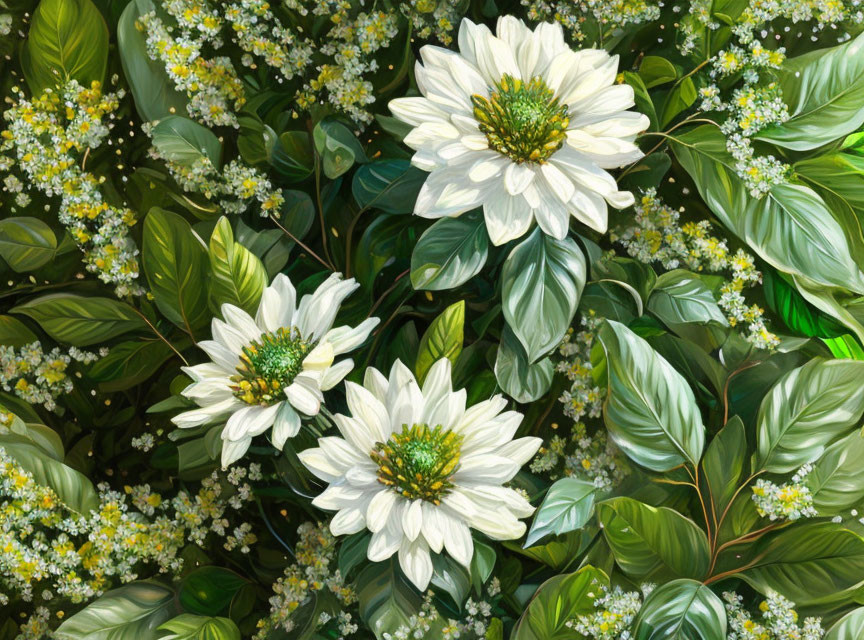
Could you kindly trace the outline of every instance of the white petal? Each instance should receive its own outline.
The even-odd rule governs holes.
[[[648,128],[650,121],[646,115],[637,112],[627,111],[623,111],[619,113],[611,115],[603,120],[580,127],[584,132],[593,136],[625,138],[630,139]]]
[[[318,478],[328,483],[338,482],[343,474],[343,470],[320,448],[311,448],[299,452],[298,456],[302,463]]]
[[[277,274],[270,286],[263,291],[256,317],[256,324],[270,331],[275,331],[282,327],[288,328],[292,326],[296,300],[296,292],[289,278],[283,274]]]
[[[322,341],[308,353],[302,362],[302,370],[324,371],[333,364],[334,356],[334,350],[332,344],[326,341]]]
[[[308,416],[316,416],[320,409],[320,405],[323,399],[318,382],[304,372],[296,376],[294,380],[289,386],[284,389],[284,393],[287,399],[295,409]]]
[[[336,363],[325,371],[321,379],[321,391],[327,391],[331,389],[341,382],[353,368],[354,364],[353,359],[347,358]]]
[[[367,556],[370,561],[379,562],[391,557],[399,548],[402,542],[403,536],[401,531],[394,526],[387,526],[374,533],[370,541],[367,551]]]
[[[526,464],[536,453],[543,441],[540,438],[532,437],[523,437],[506,443],[499,447],[496,451],[498,455],[506,457],[514,461],[520,467]]]
[[[467,17],[461,21],[458,36],[458,45],[460,53],[468,62],[476,65],[476,39],[482,35],[489,34],[489,29],[483,24],[476,24]]]
[[[424,97],[406,97],[404,98],[398,98],[390,101],[388,106],[393,115],[399,119],[413,126],[417,126],[426,122],[448,122],[448,113],[438,106]]]
[[[422,514],[424,526],[421,533],[426,540],[431,550],[436,553],[440,553],[443,547],[444,541],[443,529],[444,525],[442,519],[447,516],[442,515],[441,509],[431,503],[424,501],[422,505],[423,514]]]
[[[398,556],[401,568],[410,581],[421,591],[425,591],[432,576],[433,568],[428,546],[423,537],[419,537],[413,542],[403,539],[399,548]]]
[[[272,445],[278,449],[282,450],[287,439],[295,437],[299,432],[301,425],[301,418],[288,402],[282,402],[274,423],[272,437]]]
[[[477,66],[487,85],[496,85],[502,78],[506,74],[516,78],[521,78],[521,72],[515,58],[514,52],[503,40],[490,34],[479,34],[475,41],[475,51],[477,59]]]
[[[458,140],[461,136],[459,130],[448,122],[424,122],[410,131],[402,141],[409,147],[416,150],[427,147],[435,147],[445,140]]]
[[[563,203],[569,202],[575,192],[576,188],[573,183],[566,174],[561,171],[555,164],[548,162],[541,165],[541,173],[551,193],[557,197]]]
[[[331,484],[327,489],[316,497],[312,503],[315,507],[322,509],[335,511],[341,509],[355,507],[357,503],[367,497],[367,493],[365,490],[343,484]]]
[[[226,349],[232,353],[238,354],[242,353],[244,347],[248,345],[251,341],[257,339],[260,335],[260,331],[254,335],[248,336],[241,333],[231,325],[215,318],[211,324],[211,332],[216,343],[223,345]]]
[[[305,340],[321,339],[331,328],[342,302],[354,291],[360,286],[353,278],[342,280],[341,274],[335,272],[317,288],[315,292],[302,298],[298,306],[295,321],[295,325]]]
[[[466,567],[469,567],[473,554],[473,542],[469,528],[462,522],[448,517],[444,519],[444,529],[443,533],[444,541],[444,545],[447,551],[457,562]]]
[[[358,509],[352,508],[350,509],[344,509],[338,512],[332,519],[330,523],[330,531],[334,536],[347,535],[359,532],[365,528],[365,519],[363,513]]]
[[[378,400],[383,402],[386,400],[389,384],[387,378],[379,371],[373,367],[368,367],[364,374],[363,386],[372,393]]]
[[[422,506],[422,500],[417,499],[410,502],[403,511],[402,518],[402,528],[408,540],[412,541],[416,540],[423,527]]]
[[[338,471],[338,475],[344,475],[351,469],[366,462],[372,464],[365,454],[352,447],[349,443],[341,438],[333,436],[322,437],[318,440],[319,446],[322,452],[330,462],[331,466]]]
[[[390,434],[389,422],[390,418],[387,408],[369,391],[363,387],[349,381],[346,385],[346,401],[353,417],[366,425],[375,442],[383,442],[387,440]]]
[[[378,442],[386,441],[389,437],[389,430],[386,438],[382,438],[380,434],[369,426],[364,421],[339,414],[334,416],[334,420],[340,432],[343,436],[356,450],[368,454],[373,450]]]
[[[474,156],[478,158],[470,168],[467,175],[474,182],[482,183],[502,175],[508,165],[513,163],[497,152],[489,150],[490,151],[477,152]]]
[[[374,533],[380,531],[386,526],[391,514],[399,499],[399,497],[394,490],[388,488],[381,490],[372,497],[367,508],[366,518],[368,529]]]
[[[530,227],[533,217],[532,211],[523,194],[518,196],[512,196],[507,193],[506,189],[500,188],[491,193],[483,207],[485,221],[488,234],[494,245],[499,246],[524,235]]]
[[[200,426],[225,415],[245,405],[233,396],[222,401],[176,415],[172,418],[172,422],[181,428],[188,428]]]
[[[221,463],[223,470],[245,454],[251,444],[251,438],[245,438],[233,441],[223,440],[221,456]]]
[[[234,371],[239,363],[239,351],[234,353],[218,342],[211,340],[198,341],[198,347],[205,351],[212,361],[227,371]],[[219,321],[214,320],[214,324]]]
[[[249,342],[257,338],[261,335],[262,331],[250,315],[240,308],[230,304],[223,304],[221,310],[224,320]]]
[[[515,196],[525,191],[533,181],[536,175],[535,170],[528,164],[519,164],[511,161],[508,165],[504,175],[504,184],[508,192],[511,196]]]
[[[278,403],[269,407],[253,406],[246,406],[233,413],[228,420],[225,428],[222,433],[223,440],[237,440],[258,435],[264,432],[272,426],[282,403]]]
[[[460,459],[459,467],[452,479],[459,484],[475,483],[480,484],[502,484],[511,480],[519,470],[521,466],[510,459],[500,455],[488,454],[476,454],[464,456]]]
[[[367,340],[370,334],[380,322],[380,318],[375,317],[365,319],[356,327],[352,327],[345,325],[338,327],[332,329],[326,333],[322,340],[328,342],[332,345],[334,354],[339,355],[346,353],[357,348]]]
[[[601,233],[605,233],[608,225],[608,208],[605,199],[595,192],[590,191],[578,190],[569,204],[571,214],[578,220],[595,230]]]
[[[475,208],[481,204],[488,190],[488,185],[473,183],[465,180],[467,167],[459,164],[441,169],[434,170],[426,180],[420,190],[415,205],[415,214],[427,218],[438,218],[448,216],[454,216]]]

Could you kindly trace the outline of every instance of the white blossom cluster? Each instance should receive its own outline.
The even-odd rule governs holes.
[[[711,227],[708,221],[680,223],[680,213],[659,200],[655,189],[650,189],[635,203],[635,225],[613,231],[610,235],[611,239],[622,244],[630,256],[646,264],[658,263],[667,269],[676,269],[683,265],[694,272],[728,273],[732,276],[721,288],[718,304],[723,310],[731,327],[747,324],[746,339],[758,348],[767,349],[776,347],[779,343],[778,337],[769,331],[764,321],[764,310],[757,305],[748,305],[742,293],[743,289],[761,283],[761,273],[755,269],[755,259],[741,249],[732,254],[726,240],[710,235]]]
[[[654,584],[643,584],[640,592],[624,592],[619,585],[612,588],[601,586],[602,595],[593,602],[595,610],[592,614],[580,615],[575,619],[567,622],[567,626],[583,636],[595,640],[631,640],[632,635],[628,629],[641,608],[643,598],[648,596],[654,588]]]
[[[521,0],[522,5],[528,8],[528,19],[536,21],[556,21],[561,23],[575,41],[584,41],[588,36],[585,29],[586,19],[595,21],[599,27],[601,35],[610,36],[630,25],[646,23],[658,19],[663,3],[659,2],[655,4],[644,0],[581,0],[577,1],[533,0]]]
[[[805,478],[812,469],[812,464],[808,463],[801,467],[791,478],[791,482],[780,485],[762,479],[758,480],[752,488],[752,498],[760,516],[767,517],[771,520],[784,519],[792,521],[802,518],[814,517],[819,514],[814,507],[812,493],[805,483]]]
[[[383,634],[384,640],[410,640],[433,637],[442,640],[482,640],[486,635],[492,615],[492,605],[485,601],[478,601],[468,598],[463,607],[465,615],[461,620],[443,619],[433,604],[433,592],[429,590],[424,597],[424,601],[418,614],[411,616],[407,625],[402,625],[392,632]],[[494,580],[489,594],[493,596],[497,594],[496,582]]]
[[[108,354],[106,349],[102,349],[98,355],[71,347],[65,353],[58,346],[46,353],[39,341],[17,348],[0,344],[0,386],[4,391],[11,392],[30,404],[41,405],[51,412],[56,408],[56,399],[61,395],[69,393],[73,390],[73,384],[67,373],[67,368],[74,361],[87,365]]]
[[[416,37],[423,39],[435,38],[445,45],[450,45],[453,40],[452,34],[461,17],[466,3],[450,0],[407,0],[400,3],[400,8],[403,14],[410,20]]]
[[[102,281],[116,285],[117,296],[144,293],[137,283],[139,268],[137,259],[138,251],[130,235],[130,228],[135,222],[134,213],[129,209],[110,206],[102,196],[99,186],[105,178],[98,178],[84,169],[87,155],[102,144],[112,128],[112,119],[124,92],[103,94],[99,83],[95,82],[87,89],[74,80],[56,90],[46,89],[43,95],[28,100],[19,88],[13,89],[18,98],[4,114],[7,124],[0,150],[13,151],[19,168],[24,172],[30,185],[49,196],[60,197],[59,219],[84,253],[87,269],[98,274]]]
[[[821,625],[821,618],[809,617],[804,620],[803,626],[799,627],[798,622],[799,617],[792,602],[777,593],[770,593],[758,607],[763,616],[761,621],[754,620],[742,605],[743,597],[733,592],[724,592],[725,607],[727,612],[728,629],[727,640],[820,640],[825,632]]]

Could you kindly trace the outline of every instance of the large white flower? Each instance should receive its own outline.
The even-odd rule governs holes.
[[[353,360],[344,359],[334,363],[335,357],[354,349],[363,343],[378,323],[378,318],[368,318],[355,328],[347,326],[332,327],[341,304],[358,286],[353,279],[343,280],[340,274],[333,274],[311,294],[305,295],[296,305],[296,292],[288,277],[281,274],[264,290],[255,319],[237,306],[225,303],[221,309],[224,320],[214,319],[212,323],[212,340],[197,343],[213,361],[182,369],[195,381],[181,393],[196,402],[200,408],[183,413],[172,419],[179,427],[195,427],[227,416],[227,423],[222,433],[222,466],[226,466],[238,459],[247,451],[253,438],[273,427],[272,443],[281,449],[288,438],[297,435],[301,425],[300,413],[311,417],[318,413],[323,399],[322,393],[339,383],[353,368]]]
[[[636,135],[648,127],[647,116],[626,110],[635,105],[632,87],[615,83],[619,59],[602,50],[571,51],[565,44],[561,24],[540,24],[533,32],[521,21],[510,16],[499,18],[496,37],[487,27],[463,19],[458,36],[459,53],[429,45],[423,47],[416,68],[416,81],[423,96],[391,100],[390,107],[396,117],[415,127],[404,140],[414,150],[413,165],[431,172],[417,198],[415,214],[430,218],[456,216],[482,205],[489,236],[497,246],[525,234],[535,218],[544,232],[561,240],[567,234],[570,215],[602,233],[607,229],[607,203],[619,209],[633,204],[632,193],[619,191],[615,180],[605,169],[620,167],[638,160],[643,155],[634,142]]]
[[[452,391],[450,362],[444,358],[433,365],[421,389],[412,373],[398,360],[387,378],[374,368],[367,369],[363,386],[347,382],[347,404],[353,416],[335,415],[335,422],[343,437],[319,438],[319,447],[299,453],[303,463],[330,486],[312,502],[319,508],[338,511],[329,525],[334,535],[354,533],[366,528],[373,532],[367,554],[371,561],[381,561],[398,552],[399,563],[410,580],[422,591],[429,583],[433,569],[429,550],[439,554],[444,550],[458,562],[468,568],[474,551],[469,526],[496,540],[516,539],[525,532],[525,524],[518,519],[531,515],[533,507],[514,489],[503,487],[536,452],[542,440],[530,436],[512,440],[523,415],[512,411],[503,412],[507,401],[499,395],[466,409],[466,390]]]

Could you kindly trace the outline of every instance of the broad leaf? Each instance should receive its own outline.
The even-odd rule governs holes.
[[[162,640],[240,640],[241,636],[237,626],[230,618],[201,616],[190,614],[182,614],[162,624],[158,630],[169,631],[169,635],[162,636]]]
[[[505,319],[524,348],[529,361],[533,363],[560,343],[575,314],[586,279],[586,268],[584,255],[578,245],[570,238],[559,240],[546,235],[538,228],[513,250],[504,263],[501,274],[502,290],[502,303]]]
[[[157,306],[167,318],[194,337],[194,330],[204,325],[209,319],[206,287],[202,286],[207,276],[207,252],[201,240],[192,230],[188,222],[178,215],[158,208],[152,208],[144,221],[142,257],[143,266]]]
[[[13,308],[11,312],[25,315],[36,321],[47,334],[57,341],[80,347],[96,344],[103,344],[108,340],[124,333],[149,331],[148,323],[130,306],[115,299],[78,296],[73,294],[59,293],[41,297]]]
[[[169,161],[188,168],[194,167],[205,156],[216,170],[220,166],[221,144],[216,136],[207,128],[188,118],[181,116],[172,115],[165,118],[152,128],[152,143],[162,157]]]
[[[417,614],[423,600],[398,567],[398,563],[395,556],[384,562],[369,565],[357,576],[356,587],[361,619],[379,640],[383,639],[385,633],[392,634],[402,625],[407,625],[410,617]]]
[[[595,611],[594,602],[602,592],[602,587],[609,585],[609,578],[601,571],[588,565],[575,573],[555,576],[541,585],[516,625],[511,636],[511,640],[572,640],[575,631],[565,623],[581,615],[589,615]]]
[[[824,360],[817,358],[785,375],[771,390],[761,404],[757,419],[757,447],[753,462],[753,471],[763,470],[773,473],[789,473],[805,463],[817,459],[831,441],[849,432],[864,414],[864,394],[860,393],[861,380],[864,380],[864,362],[848,360]]]
[[[369,162],[360,142],[349,128],[335,119],[327,117],[316,125],[313,132],[313,138],[316,151],[322,159],[324,173],[329,179],[334,179],[348,171],[355,162],[360,163]]]
[[[229,303],[245,310],[251,315],[255,315],[262,293],[268,282],[267,273],[260,259],[242,245],[234,241],[233,232],[228,218],[223,216],[217,223],[211,236],[209,246],[210,279],[209,298],[211,308],[218,311],[222,304]]]
[[[100,383],[100,390],[106,392],[126,390],[145,381],[155,374],[173,353],[171,349],[162,341],[145,340],[123,342],[117,345],[112,346],[107,356],[101,358],[91,365],[87,373],[88,378]]]
[[[539,509],[535,512],[533,521],[525,542],[525,546],[529,547],[549,535],[558,535],[581,528],[587,523],[593,512],[594,500],[596,487],[590,482],[571,477],[567,477],[558,480],[550,487]]]
[[[605,357],[605,376],[608,387],[604,408],[605,423],[613,440],[632,460],[653,471],[664,472],[687,462],[695,466],[701,457],[704,446],[705,428],[692,391],[683,377],[645,341],[622,324],[607,320],[599,330],[598,335]]]
[[[0,315],[0,344],[12,347],[20,347],[37,341],[38,337],[23,323],[19,320],[11,316],[5,315]]]
[[[52,635],[59,640],[154,640],[163,634],[156,629],[170,617],[173,609],[173,590],[156,582],[140,581],[128,584],[106,593],[63,622]]]
[[[29,217],[8,217],[0,221],[0,255],[15,272],[22,273],[32,271],[43,266],[54,258],[57,248],[57,241],[53,232],[47,224],[37,218]]]
[[[672,326],[681,323],[695,322],[700,323],[715,322],[724,326],[728,325],[727,319],[719,308],[712,292],[699,276],[686,270],[674,270],[659,276],[647,304],[649,310],[667,325]]]
[[[725,640],[727,627],[726,614],[723,603],[709,588],[694,580],[681,579],[664,584],[653,590],[643,604],[633,624],[633,640]]]
[[[838,515],[862,503],[864,499],[864,436],[857,430],[827,448],[806,477],[805,483],[811,491],[814,506],[822,517]]]
[[[811,52],[786,60],[782,67],[779,82],[784,101],[789,107],[791,117],[785,122],[768,127],[757,134],[758,139],[768,141],[786,148],[799,151],[814,149],[856,130],[864,121],[864,35],[859,35],[855,40],[834,47]]]
[[[216,566],[205,566],[196,569],[187,575],[180,585],[178,598],[184,609],[193,613],[210,616],[219,614],[226,610],[232,599],[239,589],[248,583],[248,580],[231,570]]]
[[[27,84],[33,95],[38,96],[48,89],[63,85],[70,80],[76,80],[85,88],[89,88],[92,82],[103,82],[108,58],[108,28],[99,10],[90,0],[41,0],[34,12],[28,36],[22,51],[21,62]]]
[[[361,209],[374,208],[390,214],[403,214],[412,213],[417,196],[428,174],[410,165],[410,161],[398,159],[377,161],[362,166],[355,172],[352,182],[352,193]]]
[[[535,363],[529,363],[527,356],[518,340],[509,327],[505,327],[502,333],[494,368],[496,380],[506,394],[518,402],[525,403],[531,402],[543,396],[551,387],[554,371],[554,366],[550,358],[544,358]]]
[[[672,509],[664,507],[656,508],[626,497],[620,497],[598,503],[597,510],[605,537],[614,554],[616,563],[627,574],[635,578],[644,579],[655,576],[703,579],[708,569],[709,557],[708,541],[704,532],[691,520]]]
[[[735,415],[717,434],[709,444],[702,461],[704,476],[713,503],[714,513],[719,515],[726,507],[739,487],[746,460],[747,444],[744,423]]]
[[[447,358],[454,364],[462,350],[464,337],[465,301],[459,301],[446,308],[440,315],[435,318],[421,338],[415,369],[415,373],[419,382],[422,383],[433,364],[441,358]]]
[[[864,635],[864,607],[860,607],[849,613],[834,624],[827,632],[822,640],[860,640]]]
[[[479,273],[487,260],[489,240],[481,210],[476,210],[454,218],[445,217],[437,221],[423,233],[416,245],[411,256],[411,281],[416,290],[445,290],[454,288],[466,282]]]

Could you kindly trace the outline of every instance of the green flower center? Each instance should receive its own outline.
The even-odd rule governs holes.
[[[315,345],[304,340],[297,329],[292,327],[266,333],[243,348],[236,374],[231,377],[233,391],[235,396],[247,404],[268,406],[284,398],[283,391],[302,370],[302,361]]]
[[[530,162],[541,164],[563,146],[569,121],[569,110],[567,105],[561,105],[553,92],[540,77],[535,77],[528,83],[505,74],[494,88],[489,98],[476,94],[472,96],[473,113],[491,148],[518,163]]]
[[[439,425],[433,428],[423,424],[416,424],[409,427],[406,423],[400,433],[394,433],[386,443],[378,443],[370,456],[378,466],[378,479],[383,484],[409,499],[422,499],[437,505],[453,486],[450,479],[458,468],[463,437]]]

